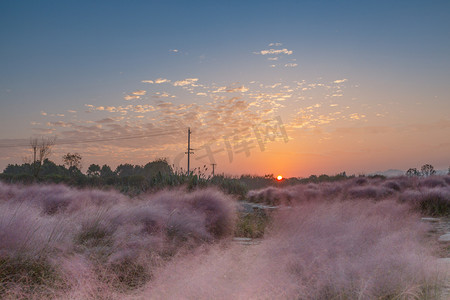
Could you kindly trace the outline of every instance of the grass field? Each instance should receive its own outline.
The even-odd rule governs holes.
[[[441,288],[448,280],[448,273],[437,260],[443,251],[431,234],[429,225],[421,221],[422,216],[448,217],[450,210],[450,176],[438,176],[426,178],[406,178],[382,179],[354,178],[333,183],[305,184],[251,190],[246,197],[246,201],[279,207],[273,210],[244,211],[236,197],[211,188],[186,191],[184,187],[131,197],[112,191],[89,189],[79,190],[60,185],[38,185],[24,186],[0,184],[0,298],[5,299],[311,299],[442,299]],[[248,246],[232,242],[235,236],[257,238],[259,243]]]

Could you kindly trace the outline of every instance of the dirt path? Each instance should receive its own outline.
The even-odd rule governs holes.
[[[431,231],[432,235],[439,243],[441,250],[439,254],[439,262],[443,264],[444,268],[448,271],[446,272],[447,282],[443,290],[442,299],[450,299],[450,218],[449,217],[445,218],[422,218],[422,221],[426,222],[431,224],[433,229]]]

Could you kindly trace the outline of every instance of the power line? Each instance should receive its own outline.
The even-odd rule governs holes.
[[[103,138],[88,139],[82,140],[63,140],[59,142],[55,142],[54,146],[55,145],[67,145],[87,143],[100,142],[108,141],[123,140],[142,138],[153,137],[172,134],[181,132],[178,130],[170,130],[166,131],[161,131],[156,133],[140,135],[135,135],[115,137]],[[25,143],[21,144],[11,144],[1,145],[0,143],[0,148],[28,147],[29,143],[25,144]]]

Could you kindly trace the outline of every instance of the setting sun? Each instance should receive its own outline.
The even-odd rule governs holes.
[[[281,181],[283,178],[283,176],[279,175],[275,178],[279,181]]]

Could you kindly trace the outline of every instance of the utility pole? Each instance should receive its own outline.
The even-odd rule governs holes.
[[[214,176],[215,171],[214,173],[215,170],[215,166],[218,164],[215,163],[210,164],[212,165],[212,174],[213,178]]]
[[[188,147],[187,149],[188,151],[184,153],[188,154],[187,167],[187,172],[189,176],[190,173],[190,154],[194,154],[194,152],[191,152],[192,148],[190,148],[190,134],[191,136],[190,126],[188,129]]]

